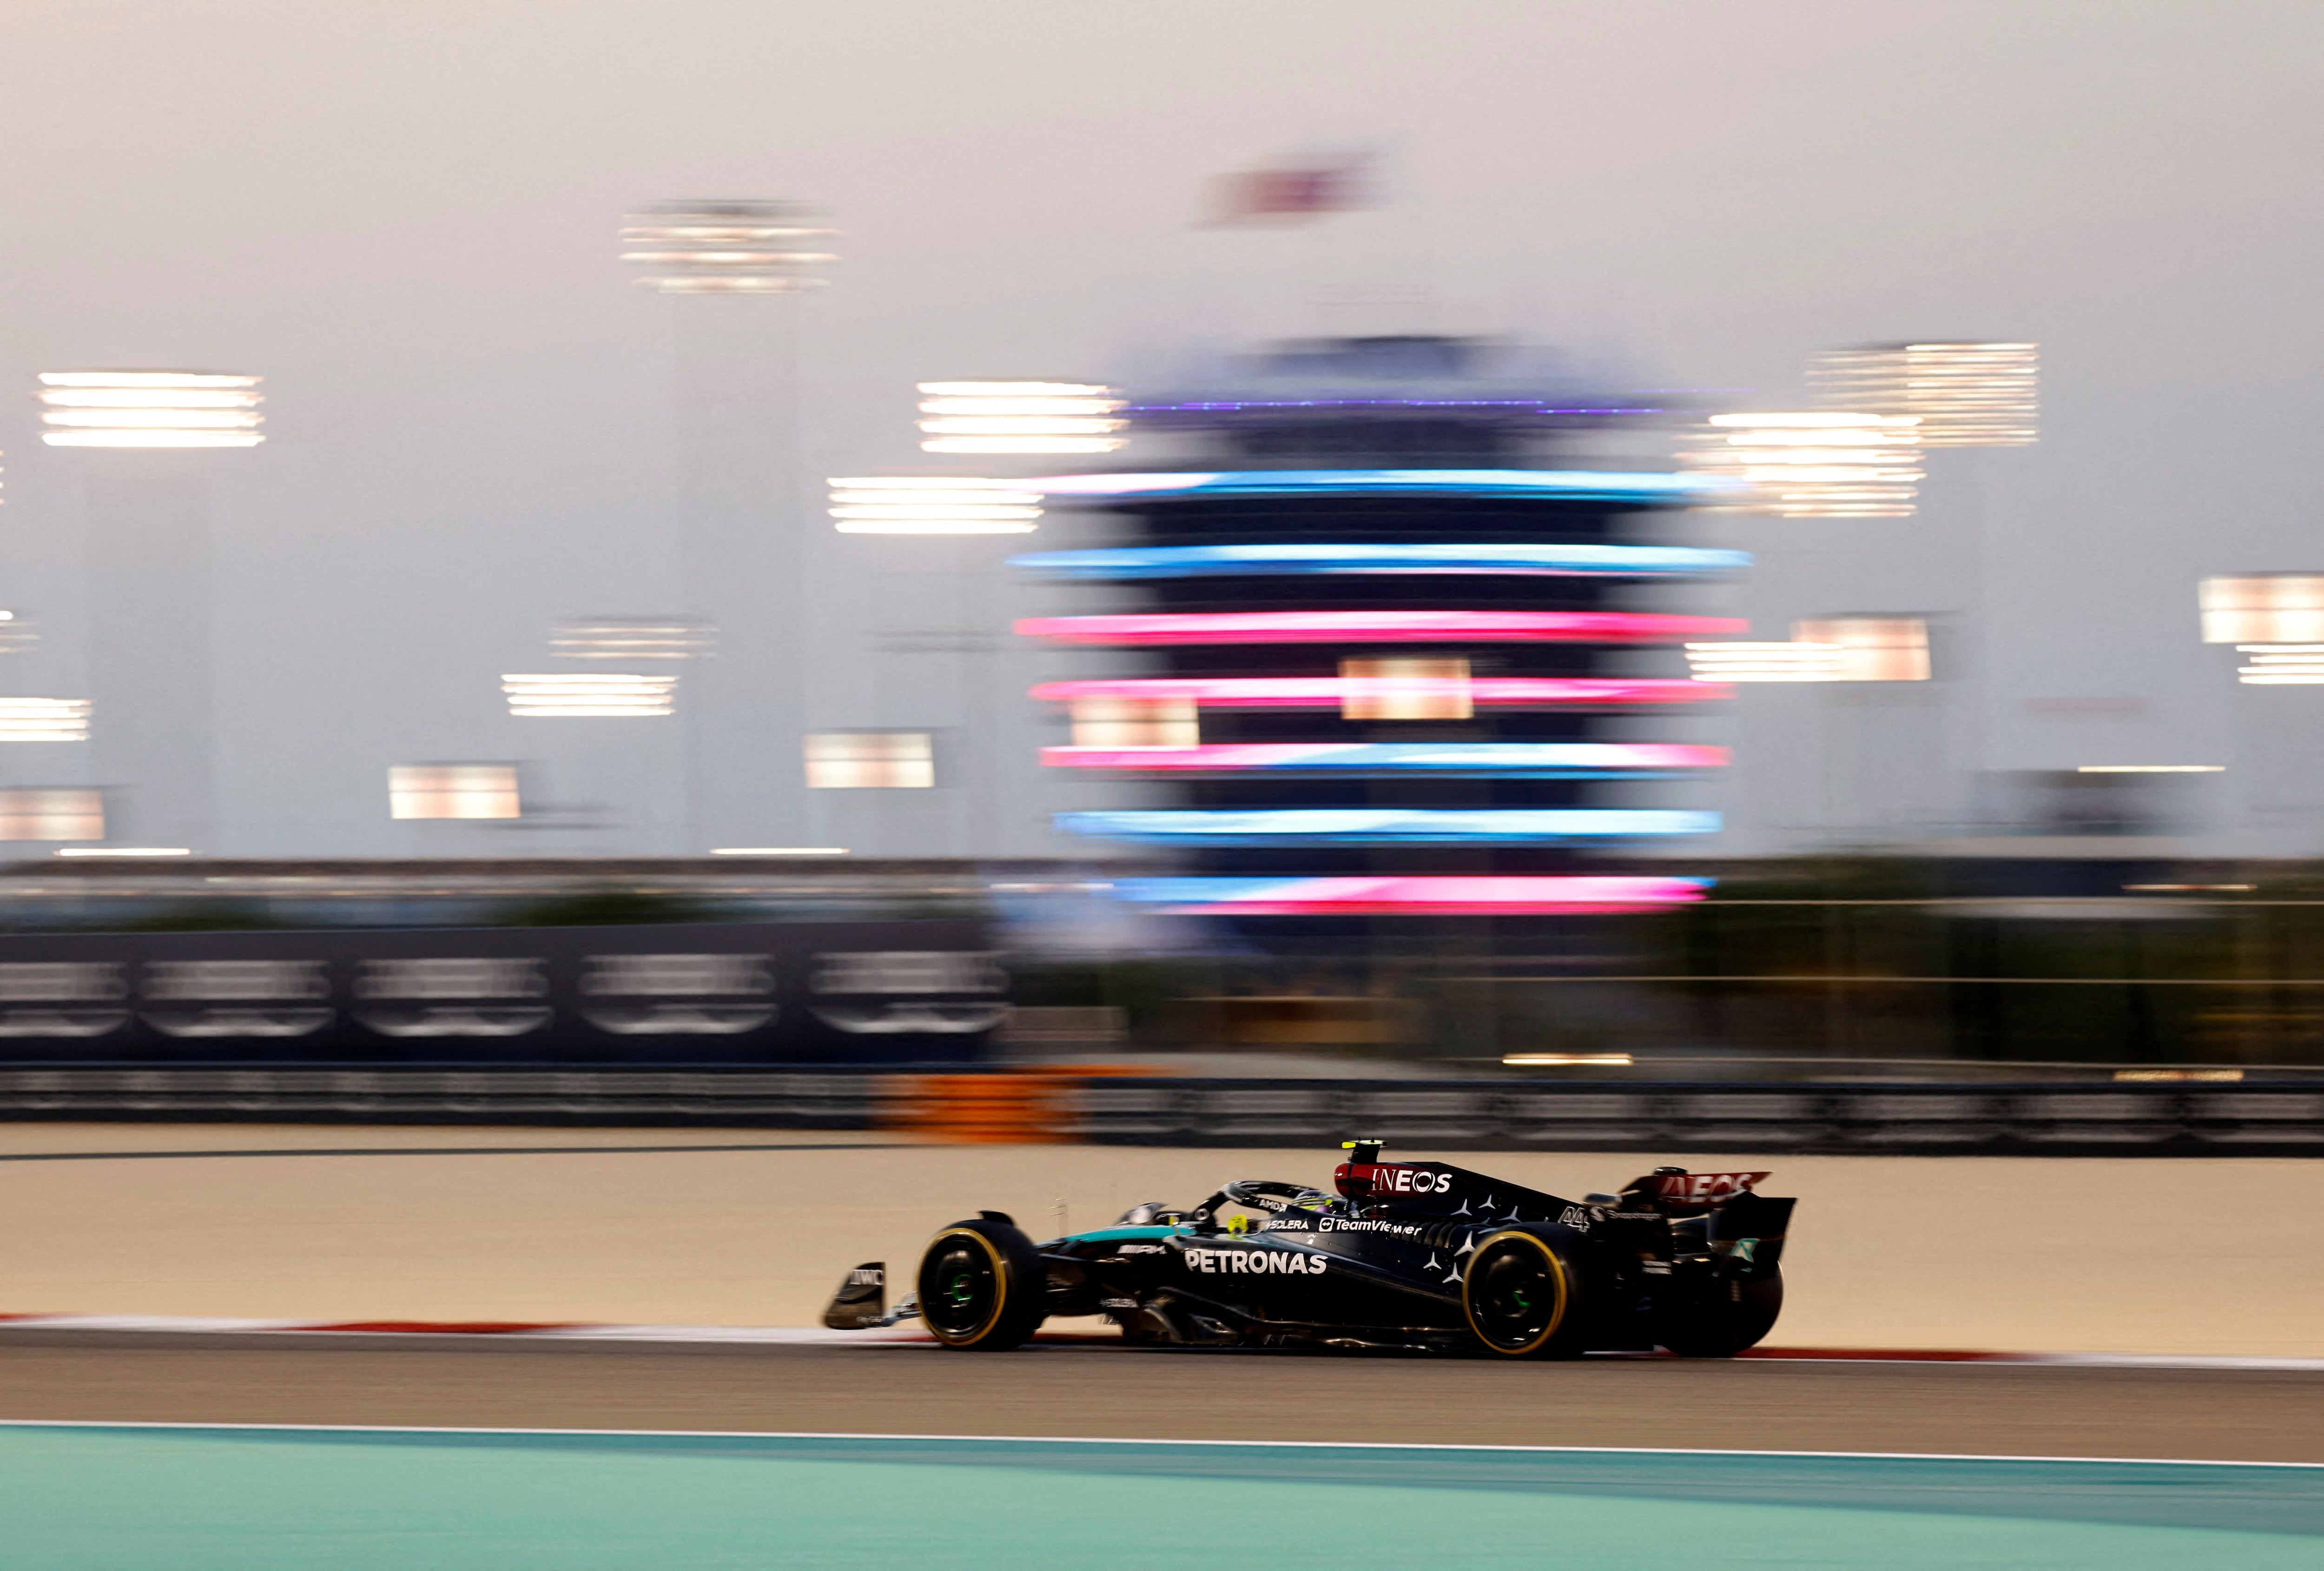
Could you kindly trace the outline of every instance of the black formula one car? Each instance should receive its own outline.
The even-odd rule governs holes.
[[[835,1329],[891,1325],[918,1315],[939,1341],[956,1349],[998,1350],[1020,1346],[1047,1318],[1105,1314],[1131,1343],[1230,1346],[1313,1346],[1468,1351],[1509,1357],[1570,1357],[1591,1351],[1665,1349],[1686,1356],[1729,1357],[1757,1343],[1775,1324],[1784,1296],[1779,1265],[1794,1200],[1754,1193],[1765,1172],[1695,1173],[1665,1166],[1613,1193],[1567,1200],[1438,1162],[1380,1162],[1379,1142],[1354,1141],[1335,1175],[1337,1195],[1290,1181],[1236,1180],[1190,1210],[1153,1203],[1135,1207],[1114,1226],[1036,1244],[1005,1215],[989,1210],[940,1230],[923,1254],[912,1295],[885,1312],[885,1269],[875,1262],[853,1271],[824,1317]]]

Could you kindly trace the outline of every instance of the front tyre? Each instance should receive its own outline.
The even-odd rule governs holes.
[[[1751,1280],[1727,1278],[1702,1300],[1687,1306],[1662,1340],[1670,1352],[1686,1357],[1731,1357],[1760,1342],[1773,1328],[1783,1304],[1784,1290],[1780,1271],[1773,1271]]]
[[[1474,1346],[1482,1353],[1501,1357],[1577,1357],[1582,1352],[1583,1317],[1579,1278],[1571,1260],[1548,1241],[1527,1232],[1509,1231],[1491,1236],[1474,1249],[1462,1278],[1462,1306]]]
[[[945,1346],[966,1350],[999,1351],[1018,1347],[1027,1341],[1044,1320],[1045,1272],[1030,1238],[1013,1226],[987,1218],[959,1222],[942,1230],[929,1244],[918,1272],[918,1311],[931,1332]]]

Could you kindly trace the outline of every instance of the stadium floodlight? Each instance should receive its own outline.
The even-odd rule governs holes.
[[[1835,681],[1927,682],[1932,676],[1926,619],[1903,616],[1845,616],[1796,620],[1792,627],[1793,638],[1798,643],[1834,646],[1840,650],[1840,673]]]
[[[676,660],[706,657],[712,654],[716,630],[705,618],[673,615],[655,617],[598,616],[571,619],[558,625],[550,639],[550,654],[560,658]]]
[[[0,841],[103,841],[105,831],[103,792],[88,788],[18,788],[0,790]]]
[[[2203,642],[2244,645],[2301,645],[2324,643],[2324,574],[2282,573],[2211,577],[2201,581],[2198,589]]]
[[[933,453],[996,455],[1071,455],[1111,453],[1125,446],[1128,422],[1118,415],[1126,405],[1113,389],[1095,384],[1025,381],[922,382],[918,385],[923,450]]]
[[[1902,518],[1913,514],[1922,472],[1918,418],[1861,412],[1804,411],[1727,414],[1710,416],[1707,430],[1692,433],[1678,456],[1692,473],[1742,486],[1732,499],[1711,503],[1720,511],[1766,511],[1785,518]]]
[[[1685,654],[1695,679],[1722,683],[1808,682],[1841,681],[1846,652],[1836,643],[1794,641],[1724,641],[1686,644]]]
[[[1917,418],[1923,447],[2016,446],[2034,444],[2038,438],[2038,345],[2031,343],[1950,342],[1873,345],[1824,352],[1811,359],[1809,378],[1827,407]]]
[[[2236,646],[2237,652],[2250,656],[2251,663],[2237,666],[2238,682],[2247,685],[2296,685],[2324,684],[2324,644],[2249,644]]]
[[[935,785],[933,735],[916,731],[845,731],[810,733],[804,739],[805,784],[811,789],[853,788],[932,788]]]
[[[814,272],[839,260],[830,245],[835,231],[821,225],[814,209],[794,202],[750,199],[669,201],[627,216],[622,229],[621,260],[640,266],[637,283],[668,294],[773,294],[795,292],[826,282]]]
[[[431,764],[391,767],[389,787],[391,817],[397,820],[509,820],[521,817],[518,769],[508,764]]]
[[[34,697],[0,697],[0,742],[86,741],[88,738],[92,703],[88,701]]]
[[[829,511],[838,533],[873,535],[941,536],[1021,534],[1034,531],[1042,514],[1040,493],[1009,482],[973,478],[910,477],[831,478]]]
[[[1794,623],[1792,641],[1729,641],[1689,643],[1684,646],[1691,670],[1698,682],[1733,683],[1772,682],[1899,682],[1932,679],[1926,620],[1918,617],[1858,616],[1804,620]]]
[[[128,858],[134,859],[182,857],[193,854],[189,847],[78,846],[60,848],[55,854],[64,858]]]
[[[66,372],[40,373],[42,439],[48,446],[124,448],[199,448],[254,446],[263,441],[257,375],[169,372]]]
[[[831,847],[725,847],[713,849],[710,854],[716,856],[752,857],[821,857],[842,856],[849,854],[847,848]]]
[[[536,718],[635,718],[673,715],[677,677],[592,672],[585,674],[507,674],[501,678],[512,717]]]

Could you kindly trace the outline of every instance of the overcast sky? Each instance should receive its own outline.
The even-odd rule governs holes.
[[[376,849],[385,762],[516,753],[492,678],[539,656],[549,622],[579,610],[662,610],[675,602],[667,319],[613,258],[623,210],[682,195],[800,197],[832,209],[845,258],[807,323],[810,475],[913,461],[909,384],[927,376],[1034,374],[1152,380],[1191,344],[1325,329],[1427,326],[1570,344],[1652,384],[1756,389],[1762,403],[1796,400],[1803,354],[1834,343],[1945,336],[2037,339],[2044,350],[2043,445],[1987,462],[1978,482],[2018,696],[2147,695],[2138,744],[2220,752],[2227,668],[2194,643],[2193,581],[2212,571],[2324,566],[2316,475],[2324,336],[2324,7],[2307,0],[2100,0],[2097,4],[1499,0],[1076,4],[764,0],[13,0],[0,42],[2,385],[0,602],[41,618],[52,638],[5,692],[69,690],[79,456],[40,446],[30,388],[42,368],[183,364],[265,375],[270,441],[217,460],[226,788],[249,850]],[[1288,234],[1195,228],[1204,180],[1289,148],[1350,142],[1389,147],[1389,209]],[[2077,745],[2002,707],[1996,763],[2062,765]]]

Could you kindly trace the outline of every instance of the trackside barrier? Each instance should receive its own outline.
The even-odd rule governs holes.
[[[922,1074],[704,1067],[671,1070],[258,1066],[197,1069],[0,1065],[0,1119],[754,1126],[806,1129],[891,1130],[944,1141],[1306,1147],[1375,1134],[1404,1146],[1445,1149],[1641,1150],[1854,1154],[2324,1155],[2324,1086],[2310,1083],[1818,1085],[1674,1083],[1156,1079],[1112,1067]]]
[[[1069,1076],[1036,1072],[1004,1072],[978,1075],[895,1076],[895,1089],[886,1102],[882,1123],[888,1128],[936,1141],[969,1144],[1053,1144],[1073,1140],[1075,1121],[1074,1095],[1080,1082]]]

